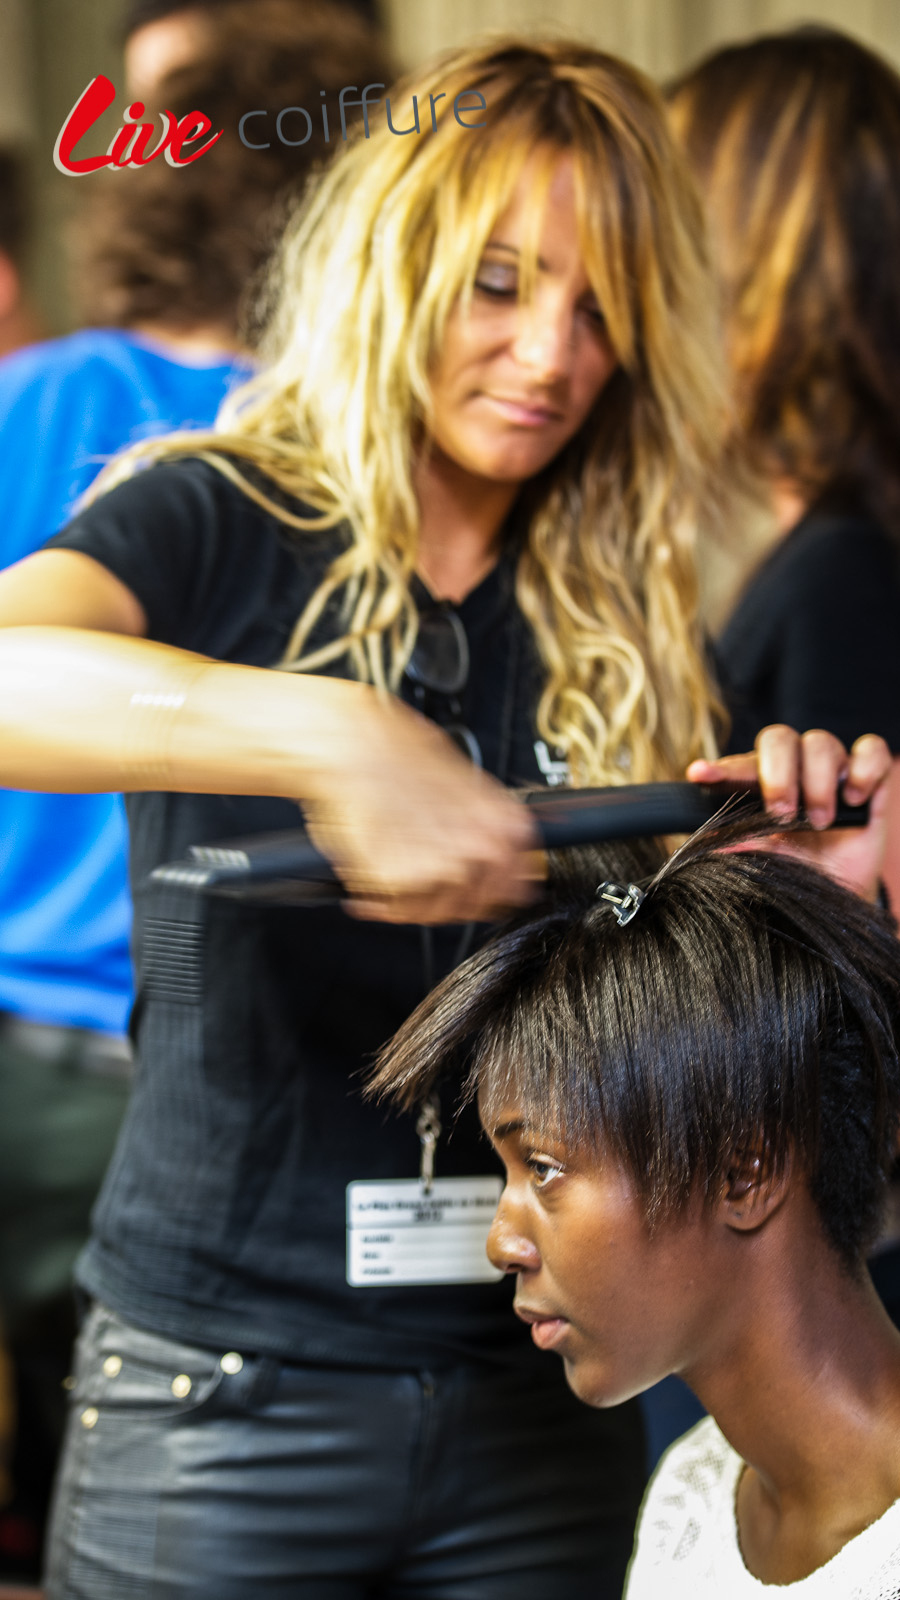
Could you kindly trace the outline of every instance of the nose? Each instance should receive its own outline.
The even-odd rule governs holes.
[[[490,1229],[487,1241],[487,1255],[493,1266],[506,1273],[533,1271],[540,1267],[540,1256],[536,1246],[516,1224],[512,1207],[505,1197],[508,1191],[504,1191]]]
[[[566,372],[571,356],[573,337],[573,321],[570,308],[561,302],[556,302],[548,295],[537,293],[531,302],[523,303],[519,308],[519,320],[513,347],[514,358],[535,377],[546,383],[558,379]]]

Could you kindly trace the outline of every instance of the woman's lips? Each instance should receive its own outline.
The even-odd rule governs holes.
[[[554,1349],[566,1335],[569,1327],[568,1319],[562,1317],[552,1316],[514,1305],[515,1312],[522,1320],[531,1325],[532,1340],[542,1350]]]
[[[509,420],[520,426],[537,428],[561,421],[559,412],[545,405],[535,404],[500,396],[488,394],[484,397]]]

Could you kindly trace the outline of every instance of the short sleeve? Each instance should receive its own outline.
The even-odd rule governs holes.
[[[150,638],[221,658],[265,662],[278,654],[278,642],[286,639],[300,602],[300,573],[276,522],[211,465],[195,458],[153,465],[98,498],[49,541],[48,548],[75,550],[93,557],[117,577],[139,600],[147,618]],[[257,641],[248,651],[243,647],[248,636]],[[273,636],[268,644],[255,637],[262,633]]]

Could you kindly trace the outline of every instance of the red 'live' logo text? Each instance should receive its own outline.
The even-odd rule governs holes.
[[[198,109],[187,113],[179,120],[168,110],[161,111],[162,128],[158,130],[153,122],[140,122],[146,108],[140,101],[130,106],[105,155],[76,157],[74,152],[80,141],[112,104],[116,95],[115,85],[103,75],[98,75],[89,84],[72,109],[59,132],[54,149],[54,162],[57,168],[68,175],[80,176],[108,167],[116,169],[145,166],[162,154],[171,166],[182,167],[198,159],[220,139],[224,130],[220,130],[209,137],[212,122]],[[189,152],[186,147],[205,137],[206,142]]]

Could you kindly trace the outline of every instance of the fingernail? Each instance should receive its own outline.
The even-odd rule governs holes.
[[[771,815],[786,819],[792,818],[795,814],[795,807],[788,801],[781,800],[770,802],[767,809]]]
[[[821,830],[827,827],[831,819],[829,811],[821,807],[812,807],[807,809],[807,817],[811,825],[814,829]]]

